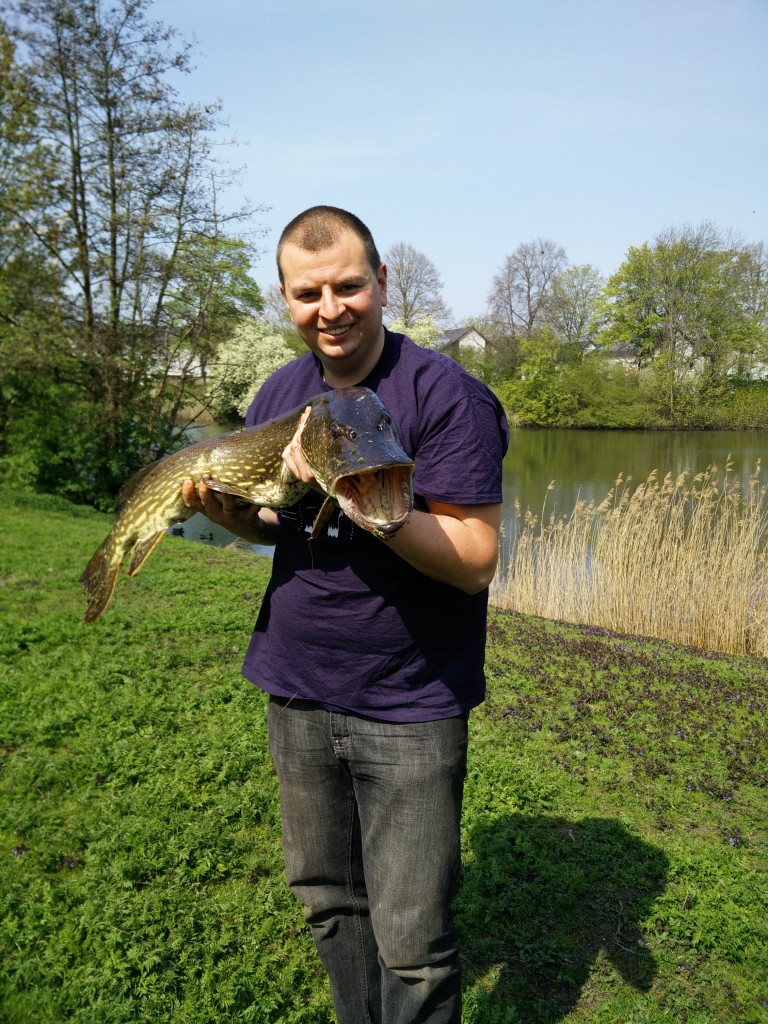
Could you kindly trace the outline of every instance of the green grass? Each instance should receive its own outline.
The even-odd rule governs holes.
[[[268,561],[167,538],[134,581],[123,578],[105,618],[86,628],[79,574],[110,526],[109,518],[55,501],[1,493],[0,518],[0,1021],[15,1024],[157,1022],[332,1022],[326,979],[282,874],[277,790],[266,747],[263,695],[240,677],[241,658],[268,576]],[[465,1021],[474,1024],[668,1022],[768,1022],[768,725],[768,662],[720,655],[497,611],[489,630],[489,700],[473,715],[465,810],[463,882],[456,907],[465,964]]]

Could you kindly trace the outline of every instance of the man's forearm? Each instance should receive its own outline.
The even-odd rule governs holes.
[[[454,506],[431,503],[429,512],[414,511],[407,524],[387,542],[394,551],[415,568],[430,577],[449,584],[469,594],[478,593],[489,585],[495,571],[498,553],[498,535],[500,515],[500,505]]]

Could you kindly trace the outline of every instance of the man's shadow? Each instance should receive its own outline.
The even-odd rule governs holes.
[[[639,922],[650,913],[654,900],[664,890],[668,859],[663,852],[632,835],[615,819],[589,818],[574,822],[556,817],[513,814],[475,825],[466,844],[466,866],[455,907],[464,963],[464,988],[471,988],[477,1022],[519,1021],[528,1024],[555,1024],[573,1010],[598,956],[606,957],[625,981],[640,990],[648,990],[656,973],[656,965],[644,942]]]

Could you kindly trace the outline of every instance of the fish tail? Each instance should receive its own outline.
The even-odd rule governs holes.
[[[110,602],[116,586],[122,560],[121,553],[117,548],[111,533],[98,549],[90,560],[80,579],[86,590],[88,597],[87,609],[83,621],[88,624],[99,618],[106,610]]]

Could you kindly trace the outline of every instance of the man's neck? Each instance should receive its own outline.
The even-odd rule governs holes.
[[[383,353],[385,334],[384,327],[382,326],[379,340],[362,364],[351,366],[347,369],[338,364],[323,362],[323,377],[326,383],[334,388],[352,387],[359,384],[371,373],[378,363]]]

